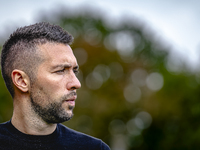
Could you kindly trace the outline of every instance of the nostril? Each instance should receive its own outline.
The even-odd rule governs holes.
[[[75,90],[77,88],[75,87],[71,87],[72,90]]]

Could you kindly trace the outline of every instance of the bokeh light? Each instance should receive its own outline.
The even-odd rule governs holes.
[[[150,76],[149,74],[146,80],[147,87],[153,91],[158,91],[159,90],[163,87],[164,81],[163,76],[159,73],[153,72],[155,73],[151,73]]]

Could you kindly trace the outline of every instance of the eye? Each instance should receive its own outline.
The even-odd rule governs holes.
[[[64,69],[56,71],[57,73],[61,73],[65,71],[65,67]]]
[[[73,70],[74,74],[77,75],[78,75],[79,71],[77,70]]]

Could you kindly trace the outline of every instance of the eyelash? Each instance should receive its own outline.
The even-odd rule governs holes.
[[[64,69],[57,71],[59,73],[65,72],[66,69],[64,67]],[[78,75],[79,71],[77,70],[73,70],[74,74],[77,75]]]
[[[62,69],[62,70],[55,71],[59,73],[60,72],[64,72],[65,70],[66,69]]]

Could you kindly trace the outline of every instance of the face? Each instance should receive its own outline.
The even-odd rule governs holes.
[[[70,46],[62,44],[56,44],[48,43],[43,45],[39,46],[39,51],[41,51],[41,54],[44,59],[44,61],[39,65],[37,73],[37,80],[31,83],[30,90],[30,99],[31,105],[35,113],[40,117],[47,123],[58,123],[66,121],[72,118],[73,114],[73,109],[75,106],[75,101],[77,97],[76,93],[76,89],[80,89],[81,85],[75,74],[78,72],[78,65],[75,57]]]

